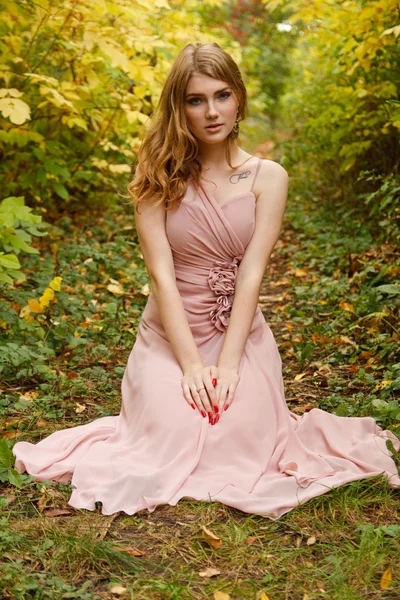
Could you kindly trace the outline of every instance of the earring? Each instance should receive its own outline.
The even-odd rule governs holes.
[[[239,112],[237,112],[236,119],[234,126],[231,132],[231,134],[233,138],[237,138],[239,134]]]

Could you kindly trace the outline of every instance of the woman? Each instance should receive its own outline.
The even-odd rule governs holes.
[[[272,334],[257,304],[262,278],[281,227],[288,189],[288,174],[279,164],[247,154],[237,143],[239,124],[246,112],[246,91],[236,63],[216,44],[190,44],[178,55],[165,84],[152,124],[141,147],[135,181],[128,187],[135,201],[135,218],[140,243],[152,287],[122,381],[122,408],[119,416],[100,418],[91,423],[54,433],[34,446],[23,441],[15,444],[16,466],[40,479],[71,480],[75,488],[69,501],[71,506],[93,510],[97,501],[101,502],[103,515],[123,511],[131,515],[144,508],[151,512],[160,504],[176,505],[182,497],[221,502],[247,512],[275,519],[306,500],[348,482],[384,473],[392,487],[400,486],[395,464],[385,442],[390,438],[398,449],[399,442],[392,432],[382,431],[372,418],[343,418],[315,409],[301,417],[290,412],[285,402],[280,357]]]

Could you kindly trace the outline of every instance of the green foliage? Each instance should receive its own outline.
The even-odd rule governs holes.
[[[30,244],[33,235],[38,236],[45,236],[46,232],[39,230],[37,226],[45,227],[41,216],[33,214],[31,208],[25,206],[23,197],[8,197],[1,201],[0,206],[0,244],[4,251],[0,251],[0,282],[12,283],[14,278],[23,281],[27,278],[21,269],[21,265],[17,256],[22,252],[33,254],[38,254],[38,250]]]
[[[280,104],[282,115],[280,122],[287,132],[282,163],[290,170],[296,165],[301,165],[315,185],[336,187],[335,198],[351,204],[357,211],[354,217],[369,218],[372,228],[381,236],[393,240],[398,234],[399,170],[400,114],[399,110],[400,62],[398,3],[394,0],[379,0],[361,3],[356,0],[325,2],[318,0],[311,4],[305,0],[294,3],[286,0],[266,0],[266,5],[272,9],[287,8],[291,13],[289,20],[297,35],[297,43],[291,55],[291,69]]]
[[[164,79],[174,57],[185,43],[213,37],[212,32],[202,33],[197,11],[188,12],[181,3],[169,3],[165,0],[149,0],[133,3],[128,0],[81,2],[59,0],[35,2],[6,0],[0,15],[0,26],[2,61],[0,68],[0,172],[4,196],[25,196],[28,204],[49,207],[55,204],[88,203],[95,193],[97,203],[115,201],[119,186],[124,186],[143,133],[143,129],[157,102]]]
[[[258,127],[263,120],[273,121],[277,117],[279,109],[279,98],[283,91],[289,71],[290,50],[295,42],[296,36],[280,30],[277,25],[286,19],[288,10],[277,10],[273,12],[267,12],[261,0],[229,0],[218,7],[204,5],[197,8],[205,22],[220,28],[221,37],[233,38],[236,47],[240,49],[239,60],[244,77],[249,98],[250,117],[257,119]]]
[[[13,460],[11,449],[5,437],[0,440],[0,483],[5,483],[6,482],[18,487],[22,487],[23,481],[21,476],[12,466],[14,461]]]
[[[84,217],[88,225],[82,229],[73,224],[69,218],[62,218],[49,228],[49,235],[41,255],[33,254],[27,255],[25,267],[30,280],[18,282],[14,289],[4,290],[0,303],[0,371],[3,378],[28,383],[33,378],[37,383],[41,381],[56,382],[58,373],[52,365],[58,357],[72,368],[76,364],[112,360],[112,345],[119,343],[130,346],[136,331],[136,320],[148,294],[148,279],[134,233],[133,213],[129,215],[125,203],[106,216],[98,213]],[[63,273],[63,278],[53,276],[56,268]],[[82,215],[79,220],[82,225]]]

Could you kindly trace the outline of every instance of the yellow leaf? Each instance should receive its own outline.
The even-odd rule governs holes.
[[[391,567],[388,567],[383,574],[381,579],[380,584],[381,589],[387,589],[390,585],[392,581],[392,572]]]
[[[54,295],[54,290],[50,288],[46,288],[40,298],[40,304],[43,306],[48,306],[50,302],[54,299],[55,293]]]
[[[108,166],[109,170],[113,173],[119,174],[124,173],[130,173],[131,171],[131,167],[127,164],[109,164]]]
[[[300,380],[305,376],[307,375],[307,372],[303,372],[305,373],[297,374],[294,379],[296,381]]]
[[[67,124],[69,128],[73,128],[75,126],[86,131],[88,130],[87,124],[84,120],[84,119],[77,117],[69,117],[67,120]]]
[[[69,101],[61,94],[56,90],[47,86],[41,85],[39,89],[41,95],[46,95],[52,104],[58,107],[67,106],[72,109],[74,109],[74,105]]]
[[[269,598],[265,592],[264,591],[261,595],[259,600],[269,600]]]
[[[120,295],[124,294],[124,292],[122,288],[118,285],[113,284],[109,284],[106,289],[116,295]]]
[[[76,401],[76,405],[75,409],[74,409],[77,414],[79,414],[85,411],[86,410],[86,406],[77,402]]]
[[[3,88],[1,89],[0,90],[0,98],[2,98],[8,96],[14,97],[17,98],[23,95],[23,93],[18,90],[14,88]]]
[[[386,30],[382,32],[381,36],[385,35],[394,34],[396,38],[400,35],[400,25],[397,25],[397,26],[387,29]]]
[[[147,282],[146,284],[142,286],[141,291],[142,294],[148,296],[150,292],[149,284]]]
[[[207,528],[205,526],[201,526],[202,530],[202,538],[206,540],[213,548],[217,548],[222,544],[222,540]]]
[[[306,543],[308,546],[312,545],[316,543],[316,537],[314,536],[310,536],[312,537],[308,538]]]
[[[5,118],[9,118],[12,123],[17,124],[23,124],[26,120],[30,119],[30,108],[28,104],[19,99],[15,98],[2,98],[0,101],[0,111]]]
[[[62,277],[57,276],[49,283],[49,287],[56,291],[60,291],[60,286],[62,279]]]
[[[224,592],[219,591],[215,591],[213,595],[214,599],[215,600],[231,600],[231,596],[228,594]]]
[[[142,99],[147,95],[148,91],[148,87],[145,85],[141,85],[139,86],[135,86],[134,89],[135,96],[141,99]]]
[[[19,317],[23,318],[24,317],[29,316],[30,311],[30,307],[27,305],[21,309],[19,313]]]
[[[104,54],[110,58],[111,64],[114,67],[119,67],[128,73],[129,70],[129,61],[128,56],[116,48],[114,44],[110,41],[103,38],[98,38],[97,42],[100,49]]]
[[[343,310],[355,313],[354,309],[354,306],[350,303],[347,302],[343,299],[342,299],[339,304],[340,308]]]
[[[30,299],[28,302],[30,312],[39,313],[43,312],[43,306],[35,299]]]
[[[382,380],[381,382],[377,383],[377,384],[374,389],[377,390],[383,389],[387,387],[392,384],[393,380]]]
[[[297,268],[296,270],[295,268],[295,273],[294,273],[296,277],[306,277],[308,273],[305,269]]]

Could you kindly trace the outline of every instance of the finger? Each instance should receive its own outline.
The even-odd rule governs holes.
[[[210,421],[213,415],[213,409],[209,399],[208,392],[206,388],[204,388],[199,392],[204,409],[208,415]]]
[[[218,381],[218,367],[217,367],[214,365],[213,364],[210,368],[210,376],[212,383],[214,387],[217,385]]]
[[[219,412],[222,413],[227,402],[228,388],[227,384],[223,384],[222,386],[221,384],[221,389],[219,397],[219,405],[218,403],[219,408]]]
[[[231,405],[233,401],[234,395],[236,389],[236,385],[232,384],[229,388],[228,394],[225,404]]]
[[[191,395],[189,385],[185,384],[182,387],[184,397],[188,404],[195,410],[196,408],[196,406]]]
[[[205,393],[205,390],[201,390],[197,391],[201,386],[197,386],[194,382],[190,388],[193,399],[201,414],[203,418],[207,418],[207,411],[204,410],[203,403],[203,399],[201,395],[203,393]]]
[[[214,386],[212,384],[211,380],[208,380],[204,382],[204,383],[208,396],[211,411],[214,413],[218,413],[218,402],[217,397]]]

